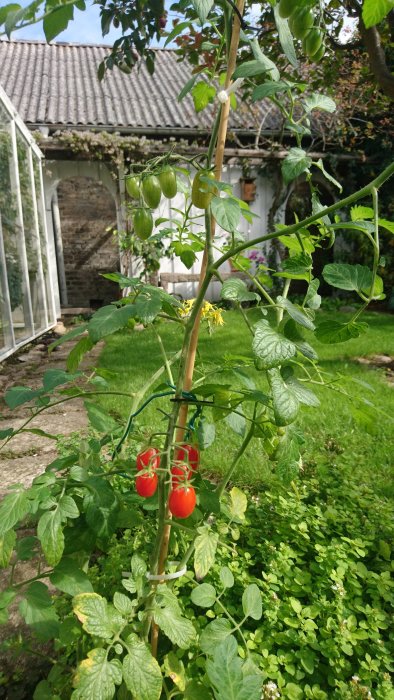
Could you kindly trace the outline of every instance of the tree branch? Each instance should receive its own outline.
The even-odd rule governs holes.
[[[389,69],[386,60],[385,52],[382,46],[379,32],[376,26],[366,28],[361,16],[359,17],[359,28],[363,42],[369,57],[369,62],[371,70],[379,86],[387,97],[394,100],[394,75]]]

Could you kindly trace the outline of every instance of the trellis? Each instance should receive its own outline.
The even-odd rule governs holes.
[[[56,319],[53,284],[51,279],[41,162],[43,155],[5,93],[0,86],[0,360],[4,359],[20,347],[29,342],[55,325]]]

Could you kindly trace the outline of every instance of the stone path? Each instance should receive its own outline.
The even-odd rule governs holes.
[[[4,402],[3,397],[6,390],[14,385],[35,388],[41,386],[43,372],[48,369],[65,369],[67,356],[76,341],[69,341],[55,349],[52,353],[48,354],[47,346],[43,343],[34,346],[28,351],[0,364],[0,429],[19,427],[30,416],[30,410],[24,405],[11,411]],[[21,433],[11,440],[0,452],[0,496],[5,492],[8,486],[16,482],[22,483],[26,486],[30,485],[34,477],[43,471],[48,464],[57,457],[56,441],[28,433]],[[30,427],[40,428],[51,434],[61,433],[66,437],[77,431],[80,432],[87,428],[86,414],[80,399],[74,399],[66,404],[46,410],[30,423]],[[94,366],[101,351],[103,344],[98,344],[86,357],[79,369],[86,370]]]

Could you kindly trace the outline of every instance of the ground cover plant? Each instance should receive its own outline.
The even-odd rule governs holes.
[[[368,330],[364,309],[384,298],[383,281],[378,274],[380,229],[392,231],[392,223],[379,216],[379,190],[394,172],[392,164],[359,191],[324,208],[312,175],[319,170],[339,191],[342,185],[303,149],[314,110],[332,112],[336,105],[330,97],[311,92],[298,80],[293,35],[305,57],[318,61],[323,57],[324,18],[319,4],[299,0],[296,18],[285,2],[272,6],[281,48],[295,71],[291,78],[263,53],[258,40],[260,30],[243,19],[243,2],[215,5],[197,0],[183,7],[185,22],[171,32],[172,39],[195,22],[208,23],[218,40],[207,48],[213,59],[190,77],[182,93],[192,91],[197,112],[216,99],[217,113],[207,154],[197,157],[179,156],[175,150],[139,165],[126,178],[135,236],[149,241],[155,227],[170,239],[172,252],[189,268],[199,252],[204,252],[197,298],[183,302],[138,278],[109,273],[125,292],[122,298],[96,312],[89,322],[73,329],[67,337],[79,339],[68,358],[67,371],[47,370],[41,388],[13,387],[4,396],[9,408],[30,404],[33,417],[77,397],[83,398],[94,434],[65,452],[25,489],[16,484],[0,505],[1,564],[9,569],[8,587],[1,595],[1,620],[6,621],[9,607],[18,597],[20,613],[39,640],[52,643],[52,668],[33,693],[35,700],[46,698],[159,700],[178,696],[192,699],[329,698],[390,698],[389,610],[391,605],[389,504],[354,467],[351,454],[339,467],[333,459],[304,459],[304,427],[321,422],[323,400],[328,411],[333,407],[323,390],[337,391],[352,407],[343,414],[374,428],[392,419],[367,385],[358,386],[357,400],[350,398],[349,375],[335,376],[319,360],[319,347],[360,339]],[[286,184],[303,175],[311,188],[310,216],[287,226],[279,224],[252,242],[243,240],[238,231],[241,216],[249,220],[253,214],[221,179],[228,115],[241,79],[255,101],[268,96],[281,111],[296,142],[281,165]],[[326,284],[355,294],[358,302],[352,316],[320,315],[319,280],[313,275],[313,254],[320,246],[333,243],[337,230],[348,234],[360,230],[371,245],[370,265],[331,263],[322,270]],[[116,344],[113,334],[120,331],[118,365],[127,358],[123,346],[137,337],[126,329],[137,320],[149,329],[141,334],[140,360],[128,369],[132,376],[149,365],[148,350],[153,338],[162,366],[152,367],[145,380],[111,387],[117,372],[103,363],[87,378],[78,373],[80,359],[102,338]],[[238,468],[252,446],[261,456],[269,487],[261,495],[233,484]],[[268,270],[264,264],[252,265],[247,249],[278,238],[289,253],[278,269]],[[185,196],[185,208],[174,210],[171,221],[153,218],[161,196],[173,197],[179,186]],[[221,453],[219,476],[200,469],[200,454],[216,443]],[[66,6],[54,9],[47,2],[46,29],[49,39],[59,31]],[[235,310],[226,312],[204,299],[213,278],[221,282],[221,301]],[[197,342],[205,325],[217,330],[216,352],[210,343],[208,359]],[[34,18],[40,3],[20,15],[12,4],[5,24],[8,32],[21,19]],[[21,582],[16,573],[24,560],[38,564],[35,575]],[[247,277],[223,279],[219,268],[228,260]],[[303,281],[305,290],[301,303],[291,301],[291,280]],[[20,430],[32,430],[29,418],[21,428],[1,431],[5,446]],[[152,67],[145,33],[138,45],[138,24],[136,44]],[[267,287],[267,272],[282,283],[280,294]],[[111,394],[119,402],[116,412],[99,401]],[[370,3],[366,0],[364,22],[373,24],[386,16],[369,17]],[[35,534],[22,538],[17,527],[25,522]],[[333,440],[326,452],[339,455],[342,448]],[[218,348],[224,312],[230,315]],[[234,432],[234,449],[221,435]],[[163,9],[148,5],[156,21]],[[226,238],[215,235],[216,226],[226,232]],[[155,419],[144,421],[152,405]],[[139,21],[133,4],[130,22]]]

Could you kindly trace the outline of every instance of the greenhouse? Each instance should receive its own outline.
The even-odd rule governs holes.
[[[4,92],[0,86],[0,361],[17,349],[52,327],[56,322],[53,286],[50,273],[41,161],[43,156]]]

